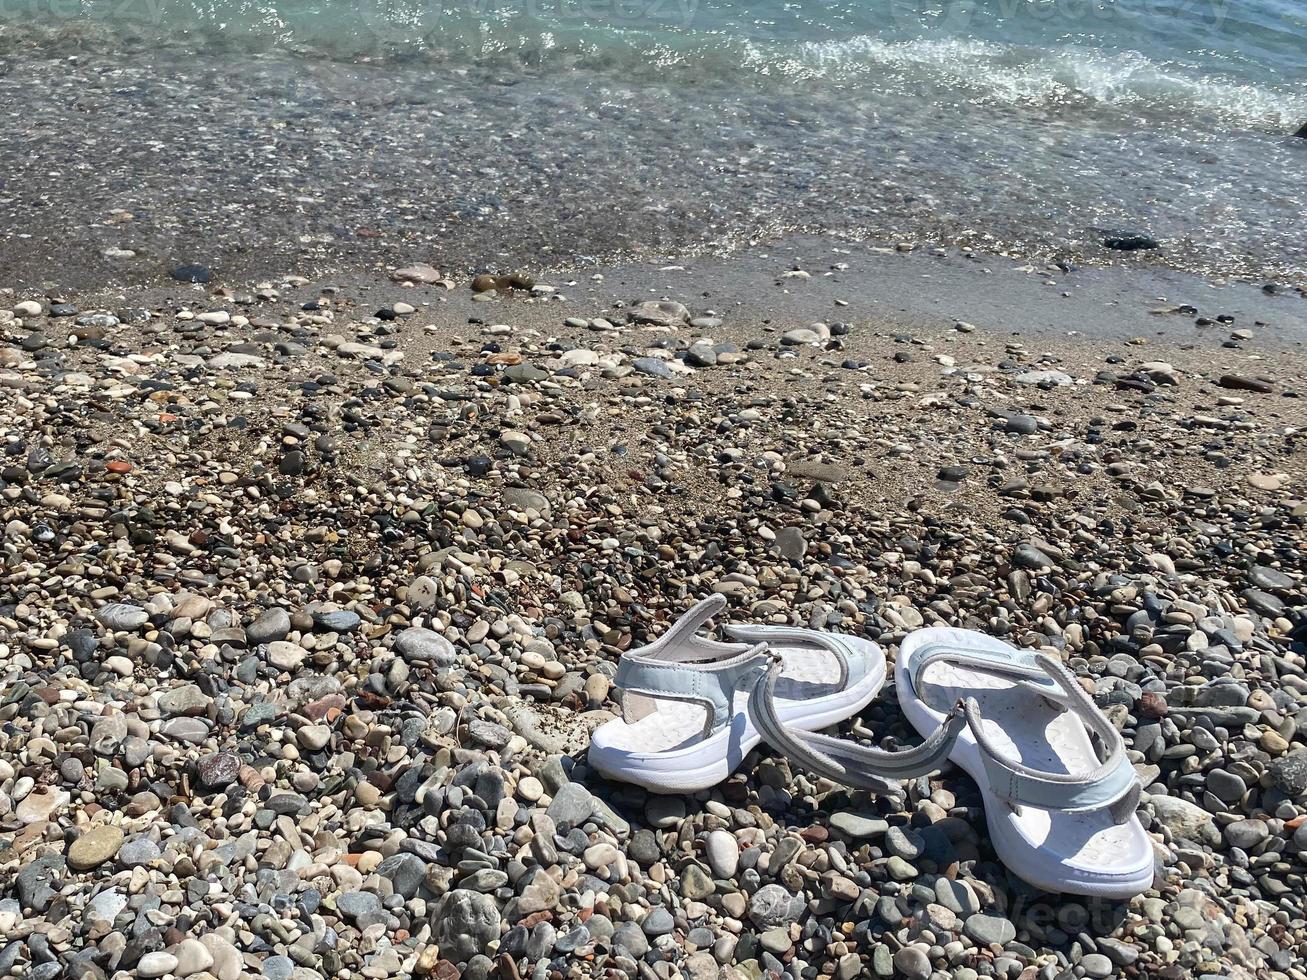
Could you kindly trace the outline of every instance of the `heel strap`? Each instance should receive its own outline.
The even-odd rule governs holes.
[[[749,714],[755,728],[772,746],[814,773],[847,785],[880,793],[886,792],[889,783],[918,777],[935,771],[946,761],[958,734],[966,723],[961,703],[951,710],[938,729],[920,746],[899,751],[889,751],[864,746],[827,735],[797,731],[784,724],[776,712],[775,687],[782,661],[773,653],[771,662],[757,680],[751,692],[748,704]]]

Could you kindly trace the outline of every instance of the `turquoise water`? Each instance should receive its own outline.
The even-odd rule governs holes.
[[[498,58],[562,70],[583,61],[619,69],[679,74],[688,80],[743,78],[822,82],[851,86],[881,82],[950,85],[998,100],[1029,102],[1067,100],[1210,110],[1229,116],[1284,125],[1307,110],[1307,6],[1299,0],[897,0],[810,2],[714,0],[141,0],[11,0],[0,4],[0,15],[14,21],[75,22],[94,19],[147,37],[325,52],[343,57],[436,51],[453,63]]]
[[[672,255],[807,230],[864,238],[925,240],[1103,261],[1100,228],[1144,228],[1165,242],[1159,260],[1201,271],[1292,278],[1307,272],[1307,141],[1288,136],[1307,120],[1307,9],[1302,0],[843,0],[839,2],[635,0],[0,0],[0,121],[15,138],[0,144],[0,220],[40,226],[54,210],[69,217],[62,241],[94,252],[187,253],[373,256],[418,240],[450,261],[474,266],[489,254],[564,260],[640,251]],[[79,147],[92,153],[94,165],[69,166]],[[362,243],[353,232],[362,226],[379,233]],[[249,212],[238,241],[232,218]],[[127,230],[110,215],[132,213]]]

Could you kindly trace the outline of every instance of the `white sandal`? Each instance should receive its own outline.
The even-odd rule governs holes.
[[[896,665],[896,688],[905,715],[922,734],[937,727],[944,716],[939,707],[966,699],[967,728],[959,733],[949,757],[975,779],[984,797],[988,828],[998,856],[1017,875],[1043,890],[1126,900],[1147,890],[1154,882],[1155,858],[1151,842],[1135,814],[1142,789],[1119,732],[1093,702],[1072,673],[1052,657],[1018,649],[980,632],[932,627],[911,633],[902,643]]]
[[[966,770],[981,788],[991,840],[1000,859],[1016,874],[1043,890],[1118,899],[1131,898],[1150,888],[1154,880],[1153,847],[1135,813],[1142,790],[1119,733],[1063,665],[1049,657],[1020,650],[979,632],[932,627],[914,632],[903,641],[896,664],[896,687],[905,714],[927,742],[904,752],[884,752],[827,736],[794,732],[769,710],[768,674],[760,679],[750,704],[755,723],[772,745],[816,773],[853,786],[875,790],[882,781],[924,775],[948,758]]]
[[[605,723],[593,733],[588,756],[590,766],[609,778],[635,783],[655,792],[686,793],[708,788],[726,779],[762,739],[748,715],[748,696],[760,675],[774,664],[774,712],[789,726],[802,731],[826,727],[850,717],[873,699],[884,684],[887,669],[883,653],[875,643],[857,637],[789,627],[728,625],[726,632],[740,642],[720,643],[699,635],[697,630],[726,607],[725,597],[715,595],[695,605],[656,642],[623,654],[615,677],[623,716]]]

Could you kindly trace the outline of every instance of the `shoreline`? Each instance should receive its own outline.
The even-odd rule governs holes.
[[[945,328],[960,320],[1020,334],[1089,342],[1132,340],[1206,346],[1227,342],[1228,327],[1258,329],[1258,345],[1294,351],[1307,343],[1307,283],[1215,278],[1131,260],[1108,266],[1086,266],[957,248],[849,242],[838,236],[792,235],[767,244],[742,247],[726,255],[697,255],[617,262],[532,266],[471,264],[470,268],[497,274],[521,274],[555,286],[555,296],[533,298],[523,291],[512,291],[505,304],[540,329],[550,328],[552,311],[585,316],[635,298],[671,298],[692,306],[710,307],[729,319],[760,323],[779,316],[795,320],[858,317],[913,329]],[[73,290],[45,290],[2,282],[19,299],[65,298],[94,305],[177,306],[199,301],[208,294],[253,296],[263,286],[294,280],[301,295],[321,288],[342,295],[352,316],[367,316],[372,307],[407,298],[438,323],[451,323],[484,310],[466,286],[473,276],[464,266],[433,268],[451,288],[395,281],[394,270],[431,261],[420,251],[409,253],[399,265],[356,267],[328,275],[311,275],[293,266],[233,279],[201,265],[210,281],[191,285],[161,275],[154,283]]]

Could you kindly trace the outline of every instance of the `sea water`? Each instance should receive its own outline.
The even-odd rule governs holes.
[[[1299,0],[750,0],[0,0],[0,214],[53,253],[58,237],[75,255],[135,252],[146,263],[186,255],[340,258],[403,255],[407,247],[474,267],[496,256],[537,265],[637,252],[672,255],[739,245],[803,229],[876,240],[955,243],[1098,261],[1104,229],[1132,228],[1160,240],[1159,260],[1205,272],[1298,278],[1307,268],[1307,141],[1290,135],[1307,121],[1307,9]]]

